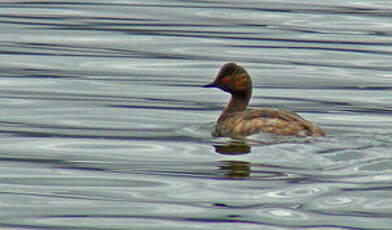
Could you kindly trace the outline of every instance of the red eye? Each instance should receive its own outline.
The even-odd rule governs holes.
[[[229,79],[226,77],[225,77],[221,79],[222,84],[223,83],[227,83]]]

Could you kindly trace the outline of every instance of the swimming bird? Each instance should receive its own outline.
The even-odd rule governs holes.
[[[221,69],[213,82],[202,87],[215,87],[231,94],[231,100],[222,112],[217,121],[213,132],[213,136],[218,137],[229,137],[237,139],[241,139],[246,136],[263,132],[279,135],[305,137],[306,136],[325,136],[325,132],[318,126],[314,123],[303,118],[293,111],[286,109],[274,109],[270,108],[254,109],[247,109],[248,104],[252,94],[252,82],[250,77],[246,70],[241,66],[234,63],[226,63]]]

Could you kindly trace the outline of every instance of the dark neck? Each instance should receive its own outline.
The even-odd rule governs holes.
[[[231,95],[231,99],[229,103],[223,111],[218,120],[218,121],[224,118],[231,113],[245,111],[251,97],[251,90],[247,92],[240,94],[233,94]]]

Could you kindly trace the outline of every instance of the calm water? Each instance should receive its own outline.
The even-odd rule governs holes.
[[[3,1],[0,6],[0,228],[5,229],[226,229],[392,229],[392,65],[392,1],[355,1],[196,1],[90,1]],[[253,137],[264,145],[251,140],[246,145],[223,138],[211,138],[210,129],[228,99],[228,95],[215,89],[204,89],[199,86],[212,81],[219,68],[227,61],[235,61],[246,67],[253,78],[255,87],[252,107],[282,107],[292,109],[321,125],[330,135],[316,139],[276,139],[261,135]]]

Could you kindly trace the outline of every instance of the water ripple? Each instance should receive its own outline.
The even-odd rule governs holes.
[[[168,2],[158,0],[150,2],[101,1],[94,3],[86,1],[60,2],[32,2],[16,1],[0,4],[0,106],[0,204],[4,208],[0,224],[3,228],[98,229],[147,229],[285,229],[289,228],[336,229],[388,229],[391,224],[391,156],[391,67],[387,59],[392,54],[390,24],[392,5],[387,1],[314,1],[310,2],[264,1],[217,2],[213,1],[184,1]],[[240,62],[249,72],[254,82],[254,95],[251,107],[282,107],[296,110],[303,116],[321,125],[328,133],[328,137],[311,139],[279,138],[257,135],[243,144],[226,138],[212,138],[210,132],[228,97],[221,92],[203,89],[199,86],[211,81],[222,64],[228,61]]]

